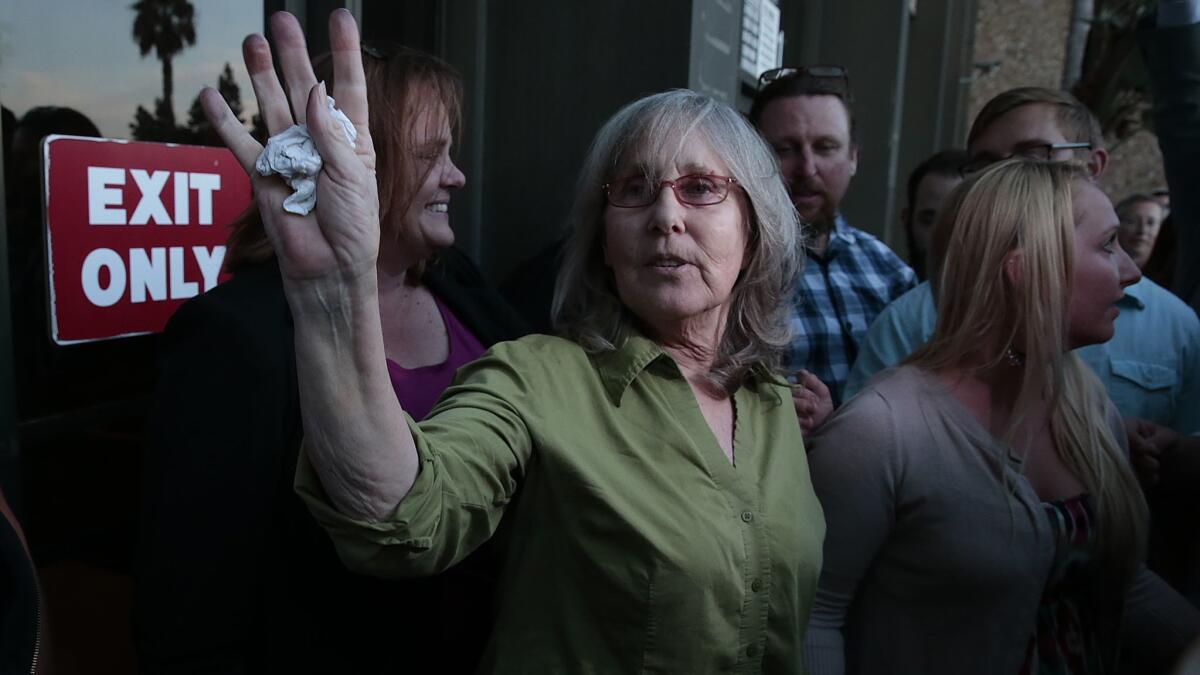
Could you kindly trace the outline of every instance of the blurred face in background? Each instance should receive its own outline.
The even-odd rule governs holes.
[[[1141,270],[1149,260],[1159,233],[1163,217],[1163,208],[1155,201],[1137,201],[1123,208],[1120,218],[1119,238],[1121,244]]]
[[[1169,190],[1163,189],[1159,189],[1154,192],[1153,195],[1158,204],[1162,207],[1162,216],[1164,220],[1170,215],[1170,195]]]
[[[928,253],[933,230],[937,215],[946,197],[963,180],[960,174],[945,174],[931,172],[920,178],[913,203],[901,211],[901,219],[907,228],[911,230],[914,249],[911,253],[914,259],[925,261],[928,267]]]

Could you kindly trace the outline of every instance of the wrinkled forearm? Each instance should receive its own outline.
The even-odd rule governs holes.
[[[371,274],[336,284],[288,284],[288,298],[294,314],[298,387],[307,451],[332,504],[345,515],[376,522],[390,515],[412,486],[419,466],[414,442],[387,373],[375,276]]]

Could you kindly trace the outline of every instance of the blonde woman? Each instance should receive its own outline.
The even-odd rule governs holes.
[[[996,165],[956,189],[943,212],[948,254],[939,272],[938,322],[931,340],[899,367],[882,374],[828,421],[812,441],[811,475],[828,520],[825,559],[806,644],[806,656],[812,673],[1095,673],[1115,670],[1119,625],[1127,590],[1136,585],[1131,604],[1177,601],[1139,564],[1146,527],[1146,505],[1127,461],[1121,420],[1094,377],[1069,349],[1110,339],[1122,288],[1138,280],[1138,269],[1117,243],[1118,221],[1109,201],[1080,168],[1017,158]],[[1138,617],[1138,625],[1185,644],[1188,626],[1155,626],[1155,618]]]

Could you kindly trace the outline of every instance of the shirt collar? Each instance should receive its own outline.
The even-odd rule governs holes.
[[[682,379],[682,374],[673,360],[658,343],[636,332],[626,339],[624,345],[615,350],[592,355],[592,360],[607,394],[614,405],[619,406],[625,392],[641,373],[657,364],[661,373]],[[790,386],[781,376],[766,373],[756,366],[748,377],[748,385],[770,404],[777,404],[782,401],[772,387],[750,384],[755,381],[774,384],[785,387]]]
[[[1145,300],[1150,293],[1149,283],[1151,283],[1148,278],[1142,277],[1138,282],[1124,289],[1124,294],[1117,304],[1129,306],[1139,310],[1145,309]]]
[[[835,216],[833,229],[831,233],[831,238],[835,237],[843,240],[849,243],[853,238],[848,224],[840,212]]]
[[[613,404],[619,406],[624,393],[636,378],[651,364],[661,359],[667,361],[677,374],[678,369],[659,344],[635,332],[629,336],[620,347],[612,351],[603,352],[592,356],[593,365],[597,370],[602,383]]]
[[[853,245],[854,238],[848,224],[840,212],[835,215],[832,228],[831,229],[825,251],[822,257],[826,259],[830,259],[836,255],[839,251],[846,247]]]

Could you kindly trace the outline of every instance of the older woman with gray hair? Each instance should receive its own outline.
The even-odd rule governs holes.
[[[505,528],[497,622],[481,667],[482,672],[796,672],[820,563],[824,518],[810,484],[801,434],[787,384],[775,373],[780,349],[786,342],[780,307],[797,268],[799,226],[770,151],[735,110],[694,92],[673,91],[641,99],[618,112],[600,131],[586,161],[572,218],[575,231],[555,304],[562,337],[533,336],[500,345],[462,370],[431,413],[419,424],[401,410],[385,372],[375,273],[378,221],[357,31],[349,14],[338,10],[329,21],[339,105],[359,131],[352,150],[325,105],[323,85],[291,93],[324,159],[315,214],[301,217],[281,211],[287,188],[279,180],[254,177],[257,199],[276,248],[295,325],[299,386],[307,437],[296,486],[351,568],[383,577],[433,574],[450,566]],[[201,98],[214,125],[248,170],[259,150],[211,89]],[[263,114],[289,114],[287,98],[269,67],[251,67]],[[285,74],[309,67],[301,49],[280,51]],[[397,607],[398,612],[437,612],[434,607]]]

